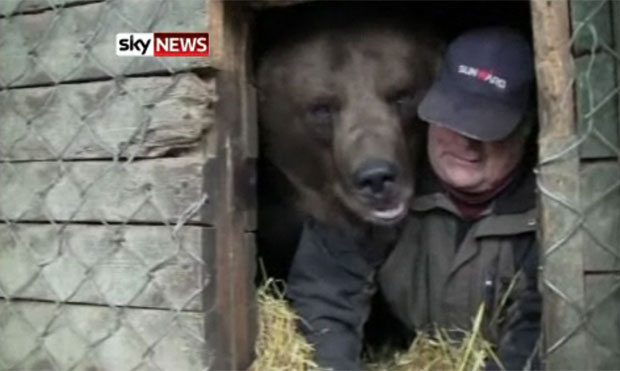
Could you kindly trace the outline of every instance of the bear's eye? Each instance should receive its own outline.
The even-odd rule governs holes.
[[[399,115],[400,116],[406,118],[410,118],[416,116],[417,100],[417,96],[413,92],[407,91],[403,91],[396,94],[390,99],[391,103],[394,107]]]
[[[336,112],[336,108],[335,104],[328,102],[318,102],[309,106],[306,113],[306,117],[308,121],[312,124],[323,127],[331,126],[333,118]]]

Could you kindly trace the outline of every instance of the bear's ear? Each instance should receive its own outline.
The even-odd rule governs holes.
[[[446,44],[445,40],[439,38],[438,36],[434,35],[425,34],[426,36],[422,42],[426,43],[429,51],[429,61],[431,69],[433,76],[437,76],[439,74],[441,67],[443,63],[443,56],[445,52],[446,48]]]
[[[443,62],[443,56],[446,50],[447,45],[446,40],[437,35],[437,31],[430,25],[422,25],[420,32],[416,34],[417,42],[426,46],[428,53],[425,55],[428,57],[427,61],[430,65],[431,70],[430,71],[434,77],[438,75]]]

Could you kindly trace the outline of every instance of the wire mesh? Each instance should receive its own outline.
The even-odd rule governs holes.
[[[563,97],[554,102],[553,110],[574,110],[576,123],[574,132],[570,122],[556,124],[554,130],[542,131],[539,141],[543,147],[537,170],[539,177],[538,186],[543,208],[542,217],[543,234],[541,288],[545,302],[544,311],[545,325],[543,357],[548,369],[617,369],[620,364],[620,297],[620,160],[619,118],[620,88],[620,4],[613,1],[569,1],[571,34],[569,41],[572,77]],[[557,45],[558,50],[567,45]]]
[[[203,320],[208,311],[201,297],[211,282],[209,262],[203,258],[203,246],[213,243],[213,233],[202,211],[209,206],[208,190],[203,189],[204,164],[213,153],[212,123],[215,87],[212,79],[198,77],[193,70],[209,66],[199,59],[116,58],[113,39],[117,32],[206,31],[206,1],[126,0],[2,0],[0,8],[0,221],[0,369],[208,369],[210,360]],[[543,227],[558,230],[543,247],[541,285],[547,309],[563,308],[544,317],[554,328],[546,332],[543,358],[564,365],[577,356],[583,369],[615,369],[620,362],[620,224],[620,137],[618,104],[620,100],[620,5],[612,1],[571,1],[572,37],[570,41],[575,75],[565,102],[575,102],[578,125],[577,135],[540,158],[537,171],[542,177],[562,170],[574,184],[562,193],[543,180],[538,182],[542,202],[565,216],[560,220],[543,220]]]
[[[205,164],[213,155],[213,104],[215,100],[214,80],[195,71],[208,66],[203,58],[120,58],[115,55],[115,34],[121,32],[206,31],[206,2],[202,0],[175,1],[159,0],[2,0],[0,8],[0,234],[0,369],[129,369],[133,370],[208,369],[211,358],[203,319],[210,310],[202,299],[211,282],[211,267],[203,255],[205,247],[213,243],[212,222],[205,211],[209,206],[209,191],[204,187]]]

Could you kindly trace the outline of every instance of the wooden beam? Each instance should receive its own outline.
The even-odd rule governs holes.
[[[216,264],[216,291],[208,296],[216,306],[216,316],[210,316],[210,321],[217,321],[207,326],[217,334],[214,369],[248,369],[253,358],[255,331],[254,252],[248,242],[247,230],[249,197],[254,190],[252,185],[253,163],[247,161],[248,143],[244,137],[246,125],[257,125],[251,121],[254,117],[250,84],[248,80],[250,51],[248,43],[250,36],[250,15],[241,3],[233,2],[224,2],[217,0],[211,3],[212,12],[219,15],[221,30],[214,32],[220,37],[213,41],[219,46],[217,83],[219,99],[216,108],[216,121],[218,136],[218,171],[217,202],[214,206],[217,230],[215,258]]]
[[[0,228],[0,297],[15,299],[26,299],[107,305],[173,309],[198,311],[203,309],[201,293],[210,283],[211,272],[207,271],[205,263],[202,259],[202,249],[213,249],[215,234],[213,228],[193,227],[183,227],[175,231],[173,227],[124,225],[119,226],[3,224]]]
[[[96,158],[133,157],[156,157],[175,151],[196,148],[202,143],[204,134],[213,135],[213,107],[215,99],[215,80],[203,80],[191,73],[169,77],[130,78],[119,82],[111,81],[64,85],[50,87],[4,90],[0,92],[0,160],[66,160]],[[214,153],[216,148],[206,148]]]
[[[543,362],[546,369],[587,369],[585,352],[587,348],[585,333],[580,326],[584,309],[583,257],[582,252],[583,243],[582,234],[578,227],[579,219],[579,160],[577,148],[570,149],[577,138],[577,129],[572,82],[574,75],[570,50],[570,22],[568,0],[532,0],[532,11],[540,119],[539,146],[540,171],[539,176],[541,215],[541,260],[543,264],[540,285],[543,295],[543,325],[544,337]]]
[[[34,221],[47,222],[51,221],[92,222],[145,222],[157,224],[174,223],[186,219],[190,223],[213,224],[212,213],[198,211],[210,208],[211,196],[209,189],[203,189],[204,178],[215,174],[203,174],[207,167],[201,154],[193,156],[135,161],[130,163],[105,161],[0,163],[0,217],[16,221]],[[197,212],[187,216],[195,207]]]

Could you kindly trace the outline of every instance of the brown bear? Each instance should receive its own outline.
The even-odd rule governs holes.
[[[278,30],[262,40],[273,44],[258,56],[257,83],[259,102],[259,117],[263,163],[259,177],[259,248],[271,275],[285,277],[300,229],[302,217],[306,215],[344,230],[359,238],[367,239],[369,234],[378,239],[390,238],[395,225],[403,218],[414,189],[413,178],[424,127],[416,118],[417,105],[433,78],[440,54],[440,43],[410,15],[403,17],[384,7],[372,11],[332,6],[323,8],[317,7],[283,14],[270,20],[270,24],[278,24]],[[294,203],[297,209],[289,208]]]

